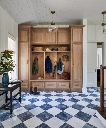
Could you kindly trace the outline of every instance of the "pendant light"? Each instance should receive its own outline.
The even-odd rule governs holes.
[[[99,27],[99,31],[104,34],[106,34],[106,25],[105,27],[106,23],[104,21],[104,15],[106,12],[106,11],[104,11],[102,12],[103,16],[103,22]]]
[[[57,26],[56,26],[54,21],[53,20],[53,15],[55,12],[56,11],[51,11],[52,15],[52,21],[50,27],[49,26],[48,31],[54,33],[52,32],[57,32],[58,29]]]

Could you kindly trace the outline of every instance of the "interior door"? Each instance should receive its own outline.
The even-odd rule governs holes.
[[[92,41],[92,43],[88,43],[87,46],[87,87],[97,87],[97,43],[93,43]]]

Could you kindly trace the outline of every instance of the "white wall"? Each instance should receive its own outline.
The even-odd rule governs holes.
[[[83,25],[85,25],[85,27],[83,27],[83,86],[82,90],[83,92],[88,90],[86,89],[87,81],[87,19],[83,19]]]
[[[13,20],[15,19],[12,19],[8,13],[0,6],[0,54],[1,56],[1,52],[4,50],[8,49],[8,33],[9,33],[16,38],[17,46],[17,56],[16,54],[17,58],[17,63],[16,61],[17,69],[17,79],[18,77],[18,24]],[[2,100],[1,101],[2,97],[0,97],[0,107],[3,102],[4,104],[4,100]],[[2,81],[2,77],[0,74],[0,84]]]

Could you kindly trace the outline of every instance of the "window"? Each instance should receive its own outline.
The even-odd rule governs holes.
[[[8,37],[8,50],[12,50],[13,52],[14,53],[12,58],[15,64],[16,64],[17,59],[16,58],[17,46],[16,39],[12,36],[9,34]],[[14,79],[12,80],[16,79],[17,79],[16,67],[15,66],[14,71],[10,71],[9,74],[9,78],[10,80]]]

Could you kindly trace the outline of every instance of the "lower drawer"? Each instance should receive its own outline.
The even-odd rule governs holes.
[[[35,87],[40,88],[44,88],[44,82],[32,82],[32,87],[34,88]]]
[[[69,82],[57,82],[57,87],[60,88],[69,88]]]
[[[22,82],[21,85],[21,87],[28,87],[28,83],[26,83]]]
[[[45,88],[56,88],[56,82],[45,82]]]
[[[73,82],[73,88],[82,88],[82,82],[78,82],[77,81]]]

